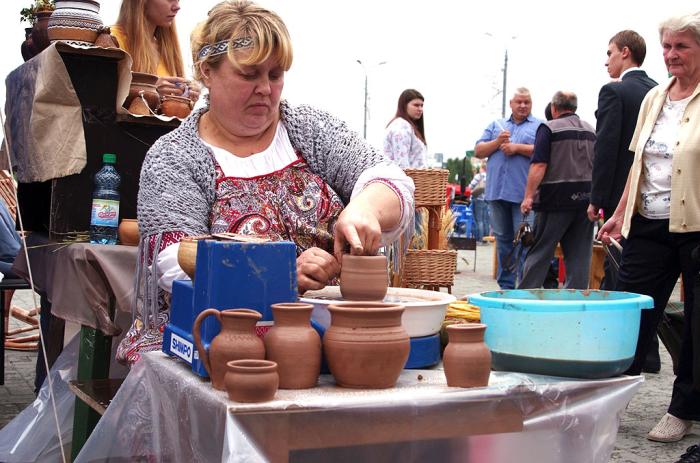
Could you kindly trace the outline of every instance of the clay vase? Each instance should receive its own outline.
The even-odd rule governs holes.
[[[189,276],[193,282],[195,278],[196,261],[198,241],[201,240],[211,238],[211,235],[199,235],[197,236],[189,236],[182,239],[179,244],[178,255],[177,254],[178,263],[182,270]]]
[[[259,312],[249,309],[229,309],[221,311],[214,309],[206,309],[196,317],[193,327],[193,337],[197,350],[206,370],[212,381],[212,386],[216,389],[225,390],[224,378],[227,362],[234,360],[249,359],[265,360],[265,348],[262,340],[255,333],[256,322],[263,317]],[[221,325],[221,332],[214,337],[207,352],[201,341],[200,327],[204,319],[210,315],[216,316]]]
[[[103,23],[99,15],[100,4],[94,0],[56,0],[55,5],[55,9],[52,13],[48,22],[48,38],[52,43],[58,41],[63,41],[73,45],[88,46],[93,45],[99,33],[103,26]]]
[[[175,117],[182,119],[186,118],[190,113],[194,104],[189,98],[173,95],[163,95],[161,98],[161,113],[166,116]]]
[[[121,220],[118,229],[118,236],[120,244],[128,246],[137,246],[139,243],[139,234],[138,223],[137,219],[125,219],[127,218]]]
[[[331,324],[323,338],[323,348],[329,368],[339,386],[353,388],[380,389],[394,386],[408,358],[410,347],[409,337],[402,325],[401,320],[404,309],[404,305],[375,302],[349,302],[328,305],[331,316]]]
[[[443,366],[448,386],[455,387],[484,387],[488,385],[491,367],[491,353],[484,341],[485,324],[464,323],[448,325],[446,329],[449,337],[449,342],[443,354]]]
[[[224,377],[225,388],[228,394],[229,399],[236,402],[253,403],[269,401],[273,399],[278,388],[279,382],[278,371],[278,366],[275,362],[266,360],[236,360],[227,362],[226,366],[227,370]]]
[[[310,320],[313,305],[305,303],[279,303],[271,305],[275,324],[265,335],[264,341],[267,359],[276,362],[278,366],[279,384],[280,389],[305,389],[315,387],[320,373],[321,361],[321,340],[316,330],[311,327]]]
[[[388,264],[385,256],[356,256],[345,253],[342,257],[340,280],[340,290],[344,299],[350,301],[382,301],[386,295],[388,284]]]

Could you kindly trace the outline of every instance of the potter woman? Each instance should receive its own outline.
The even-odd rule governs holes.
[[[119,46],[132,56],[132,71],[159,75],[157,90],[162,95],[185,96],[196,102],[199,97],[200,85],[184,78],[184,67],[175,25],[175,17],[180,9],[179,0],[122,0],[117,23],[109,28],[111,33],[117,40]]]
[[[306,105],[295,106],[281,99],[285,76],[292,63],[292,47],[285,23],[274,13],[246,0],[219,2],[192,34],[191,45],[196,76],[209,90],[208,104],[187,117],[177,129],[159,139],[148,152],[141,172],[137,214],[141,233],[141,271],[145,276],[141,293],[145,295],[145,317],[138,317],[117,353],[120,360],[137,361],[140,351],[161,349],[160,328],[168,319],[168,295],[174,280],[187,278],[177,263],[178,242],[185,236],[222,232],[263,235],[275,240],[290,240],[297,244],[297,277],[300,293],[323,287],[340,272],[339,257],[346,250],[356,255],[376,253],[379,247],[394,240],[410,224],[413,205],[413,184],[403,171],[364,141],[342,121],[325,112]]]

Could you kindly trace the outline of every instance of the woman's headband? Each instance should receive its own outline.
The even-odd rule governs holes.
[[[241,49],[253,47],[254,41],[252,37],[243,37],[231,40],[224,40],[211,44],[204,45],[198,52],[198,60],[201,60],[209,56],[219,55],[227,52],[229,48],[234,49]]]

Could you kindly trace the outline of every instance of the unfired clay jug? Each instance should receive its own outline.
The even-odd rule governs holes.
[[[212,386],[216,389],[225,390],[224,377],[226,370],[226,365],[228,361],[243,359],[254,359],[265,360],[265,348],[262,340],[255,333],[256,322],[263,317],[259,312],[249,309],[231,309],[220,311],[216,309],[206,309],[199,314],[195,320],[193,327],[193,333],[194,341],[203,364],[212,381]],[[214,337],[207,352],[201,341],[200,326],[204,319],[210,315],[214,315],[221,322],[221,332]]]
[[[252,403],[269,401],[273,399],[278,388],[279,381],[277,371],[277,365],[274,361],[260,360],[237,360],[231,361],[226,364],[227,369],[224,380],[229,399],[238,402],[243,402]]]
[[[321,359],[321,339],[317,332],[310,326],[310,319],[313,305],[304,303],[279,303],[271,305],[275,324],[265,336],[264,340],[267,359],[276,362],[278,366],[279,384],[280,389],[303,389],[315,387],[320,373]]]
[[[443,366],[448,386],[457,387],[483,387],[488,385],[491,367],[491,353],[484,341],[485,324],[466,323],[449,325],[446,328],[449,338],[449,342],[443,354]]]
[[[410,346],[409,336],[402,325],[401,320],[404,309],[404,305],[375,302],[348,302],[328,305],[331,316],[331,324],[323,337],[323,347],[328,365],[338,384],[343,387],[377,389],[393,387],[403,369],[409,354]]]
[[[372,301],[382,301],[386,295],[388,284],[388,266],[386,256],[357,256],[348,254],[344,254],[342,258],[340,281],[340,290],[344,300],[351,301],[369,300]]]

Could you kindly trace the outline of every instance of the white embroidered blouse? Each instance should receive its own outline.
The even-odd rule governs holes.
[[[389,125],[386,129],[384,143],[384,152],[386,156],[398,164],[402,168],[419,168],[426,167],[427,146],[417,137],[411,124],[401,117],[397,117]]]

